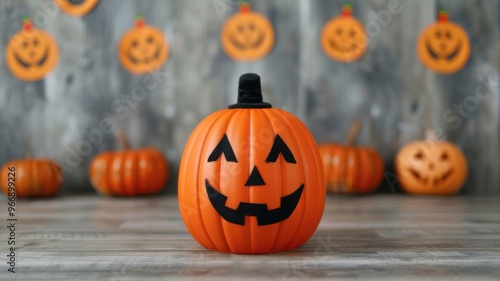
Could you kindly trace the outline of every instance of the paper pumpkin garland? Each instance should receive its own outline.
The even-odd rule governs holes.
[[[320,40],[321,47],[327,56],[334,60],[345,63],[350,63],[360,58],[365,52],[367,45],[367,38],[364,27],[357,19],[352,16],[352,6],[348,5],[344,5],[342,9],[342,14],[332,19],[325,24],[321,33]]]
[[[456,193],[461,187],[467,176],[467,162],[465,157],[458,147],[450,142],[438,140],[432,131],[426,131],[426,140],[420,141],[415,141],[404,146],[397,154],[395,164],[396,169],[402,188],[407,192],[412,194],[431,195],[451,195]]]
[[[191,234],[200,244],[209,249],[224,252],[247,254],[260,254],[294,249],[305,243],[312,235],[320,221],[324,207],[326,194],[321,160],[318,149],[312,136],[304,124],[291,114],[283,110],[274,108],[262,100],[260,80],[259,75],[248,73],[240,77],[238,103],[232,105],[207,117],[195,128],[186,145],[180,164],[178,190],[180,211],[185,224]]]
[[[240,3],[239,12],[227,19],[222,29],[220,37],[221,43],[224,50],[228,56],[235,60],[244,61],[254,61],[266,56],[272,49],[274,45],[275,37],[273,26],[267,18],[261,14],[251,11],[248,1]]]
[[[146,24],[143,16],[136,17],[135,27],[130,30],[123,35],[119,43],[118,52],[119,59],[123,67],[133,74],[145,74],[157,70],[163,66],[167,59],[169,54],[169,48],[168,43],[161,30],[155,27]]]
[[[73,16],[78,16],[76,17],[82,16],[87,14],[98,4],[99,0],[55,0],[55,1],[60,8],[67,13]]]
[[[56,66],[59,57],[58,48],[56,42],[47,32],[34,28],[29,18],[23,18],[23,29],[16,33],[10,40],[6,49],[6,62],[9,69],[13,75],[19,79],[27,81],[35,81],[43,78]]]
[[[437,22],[424,29],[420,35],[417,42],[417,53],[422,63],[428,68],[438,73],[445,74],[450,74],[458,71],[464,67],[468,60],[470,55],[470,43],[467,34],[461,26],[448,20],[448,15],[446,11],[440,11]]]

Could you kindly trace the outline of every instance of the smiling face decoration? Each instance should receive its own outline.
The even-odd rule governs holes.
[[[350,5],[343,5],[342,16],[335,17],[325,24],[321,34],[321,46],[326,55],[332,59],[341,62],[348,63],[359,59],[365,52],[367,44],[367,37],[363,26],[357,19],[352,16],[352,9]]]
[[[255,74],[245,74],[240,79],[238,103],[209,116],[197,126],[188,141],[182,158],[179,175],[179,201],[181,214],[189,231],[200,244],[211,250],[234,253],[259,254],[294,249],[307,241],[315,230],[323,213],[325,194],[322,164],[318,149],[313,138],[305,126],[293,115],[262,101],[259,76]]]
[[[160,30],[149,25],[146,25],[142,17],[138,17],[136,20],[135,28],[127,32],[120,40],[118,53],[120,61],[125,68],[132,73],[137,74],[145,74],[156,70],[163,66],[167,59],[169,50],[167,41]]]
[[[100,0],[55,0],[59,7],[67,13],[73,16],[82,16],[87,14],[96,6],[99,1]]]
[[[55,40],[47,33],[39,29],[35,29],[28,18],[23,21],[23,29],[14,35],[7,46],[6,53],[6,59],[7,65],[12,74],[21,80],[30,81],[35,81],[41,79],[54,68],[58,60],[58,49]]]
[[[408,192],[414,194],[441,195],[450,195],[455,193],[459,190],[466,178],[467,174],[467,163],[463,154],[456,146],[449,142],[436,140],[432,132],[427,132],[427,140],[413,142],[403,147],[396,157],[396,168],[402,187]]]
[[[274,31],[272,26],[268,19],[262,15],[251,11],[248,3],[245,2],[240,5],[240,12],[234,15],[227,20],[222,28],[221,37],[222,46],[227,55],[235,60],[248,61],[257,60],[267,55],[273,47],[274,43]]]
[[[459,71],[468,61],[470,54],[470,44],[468,36],[462,27],[452,22],[448,21],[448,17],[446,12],[440,12],[438,21],[434,24],[426,28],[421,34],[417,43],[417,49],[418,55],[423,64],[430,69],[438,73],[447,74],[453,73]]]

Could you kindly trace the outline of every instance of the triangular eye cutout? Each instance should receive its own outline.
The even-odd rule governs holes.
[[[222,138],[208,158],[208,162],[212,162],[217,160],[221,155],[222,154],[224,154],[226,161],[231,162],[237,162],[234,152],[231,146],[226,134],[224,134]]]
[[[286,144],[283,140],[279,135],[276,135],[273,145],[269,154],[266,160],[266,162],[276,162],[279,155],[280,154],[281,154],[287,163],[296,163],[296,161],[292,153]]]

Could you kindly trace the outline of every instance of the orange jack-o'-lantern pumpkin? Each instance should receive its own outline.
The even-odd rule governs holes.
[[[355,121],[350,131],[347,142],[347,146],[333,143],[327,143],[320,146],[319,149],[322,157],[324,168],[327,191],[334,193],[357,194],[373,192],[379,185],[383,178],[384,170],[384,164],[382,158],[374,149],[366,147],[355,147],[354,144],[360,129],[361,125],[360,121]]]
[[[10,197],[14,196],[19,197],[37,197],[54,196],[59,192],[62,179],[62,171],[58,164],[49,159],[37,159],[27,158],[29,159],[16,160],[5,163],[1,169],[0,178],[0,184],[5,195]]]
[[[99,1],[100,0],[56,0],[55,2],[57,3],[59,7],[67,13],[74,16],[82,16],[87,14],[96,6]]]
[[[468,36],[461,26],[448,20],[448,16],[445,11],[441,11],[437,22],[431,25],[424,30],[418,38],[417,47],[417,52],[420,59],[423,64],[430,69],[436,72],[444,74],[448,74],[456,72],[463,68],[469,59],[470,53],[470,44]]]
[[[168,43],[161,30],[149,25],[145,24],[143,17],[139,16],[136,20],[135,26],[136,27],[126,33],[120,40],[118,53],[120,61],[125,69],[134,74],[145,74],[157,70],[163,66],[167,59],[169,51]]]
[[[228,56],[236,60],[247,61],[257,60],[267,55],[273,47],[275,38],[273,27],[266,17],[258,13],[251,11],[248,2],[241,2],[239,13],[232,16],[226,21],[222,29],[221,38],[222,46]]]
[[[332,19],[325,24],[321,34],[321,46],[326,55],[332,59],[341,62],[348,63],[359,59],[365,52],[367,45],[367,38],[364,27],[357,19],[352,16],[352,7],[349,5],[343,5],[342,14]]]
[[[314,232],[322,216],[325,200],[325,190],[322,165],[318,149],[312,136],[303,123],[297,118],[284,110],[273,108],[262,100],[260,78],[255,74],[244,74],[240,79],[238,103],[230,106],[207,117],[197,126],[186,144],[180,167],[178,196],[181,214],[187,228],[194,238],[206,248],[217,251],[248,254],[259,254],[293,249],[305,243]]]
[[[107,152],[100,154],[93,159],[89,169],[90,180],[95,189],[101,194],[105,195],[122,196],[151,195],[159,192],[163,189],[168,178],[168,164],[162,153],[156,149],[151,147],[131,150],[125,135],[117,129],[116,134],[124,150],[117,152]]]
[[[23,29],[15,34],[10,40],[6,49],[6,62],[9,69],[14,76],[22,80],[29,81],[33,81],[40,80],[56,66],[59,57],[57,44],[53,38],[47,33],[39,29],[34,28],[29,18],[23,18]]]
[[[427,131],[426,136],[426,140],[413,142],[404,146],[397,154],[395,165],[399,180],[403,189],[409,193],[415,194],[432,195],[450,195],[456,193],[461,187],[467,176],[467,163],[465,157],[458,147],[451,143],[446,141],[437,140],[433,131]]]

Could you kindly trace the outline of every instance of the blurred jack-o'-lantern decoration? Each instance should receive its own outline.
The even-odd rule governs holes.
[[[399,180],[403,189],[409,193],[413,194],[432,195],[451,195],[456,193],[461,187],[467,176],[467,165],[466,158],[457,146],[449,142],[438,140],[432,130],[426,131],[426,139],[423,141],[416,141],[406,145],[399,151],[396,157],[395,165]]]
[[[448,15],[446,11],[440,11],[438,21],[425,29],[420,35],[417,42],[417,52],[420,59],[423,64],[430,69],[438,73],[445,74],[450,74],[458,71],[464,67],[468,60],[470,55],[470,43],[467,34],[461,26],[448,20]]]
[[[328,57],[334,60],[345,63],[349,63],[359,59],[365,52],[367,45],[367,38],[364,27],[357,19],[352,16],[352,6],[348,5],[344,5],[342,9],[342,14],[332,19],[325,24],[320,37],[322,49]]]
[[[157,70],[162,67],[168,58],[169,48],[167,41],[161,30],[146,24],[144,19],[142,16],[138,16],[135,23],[135,27],[126,33],[120,40],[118,53],[119,55],[119,59],[124,68],[130,72],[137,75],[148,73]]]
[[[25,158],[27,159],[14,160],[4,164],[0,171],[0,184],[5,195],[10,197],[14,196],[22,198],[29,197],[39,197],[54,196],[59,192],[62,180],[62,171],[59,165],[53,161],[48,159],[43,159]]]
[[[55,1],[62,10],[69,14],[73,16],[82,16],[87,14],[98,4],[99,0],[55,0]]]
[[[159,193],[164,187],[169,175],[168,164],[165,158],[161,152],[155,148],[149,147],[138,149],[131,149],[128,141],[124,134],[118,129],[116,134],[124,151],[101,153],[94,158],[89,169],[89,174],[91,182],[95,189],[102,195],[119,196],[126,196],[149,195]]]
[[[39,29],[34,28],[30,18],[23,18],[23,29],[15,34],[10,40],[6,49],[6,62],[9,69],[13,75],[19,79],[27,81],[35,81],[44,78],[57,64],[59,55],[57,45],[54,39],[47,33]]]
[[[322,216],[325,202],[325,190],[322,164],[318,149],[312,136],[304,124],[297,118],[284,110],[273,108],[269,103],[263,102],[259,75],[250,73],[240,76],[238,102],[205,118],[195,129],[187,142],[181,162],[179,174],[179,206],[184,223],[194,238],[202,245],[211,250],[234,253],[257,254],[289,250],[299,247],[309,239],[315,230]]]
[[[347,145],[343,145],[332,143],[325,143],[319,147],[320,153],[323,161],[325,178],[327,191],[332,193],[355,194],[369,193],[374,191],[379,185],[383,178],[384,172],[384,164],[382,158],[374,149],[366,147],[358,147],[354,146],[355,141],[361,127],[360,121],[356,120],[352,126],[348,136]]]
[[[221,39],[222,47],[229,57],[235,60],[246,61],[252,61],[257,60],[267,55],[274,46],[275,36],[273,27],[267,18],[261,14],[251,11],[249,3],[244,0],[240,5],[239,12],[229,18],[225,23],[221,32]]]

